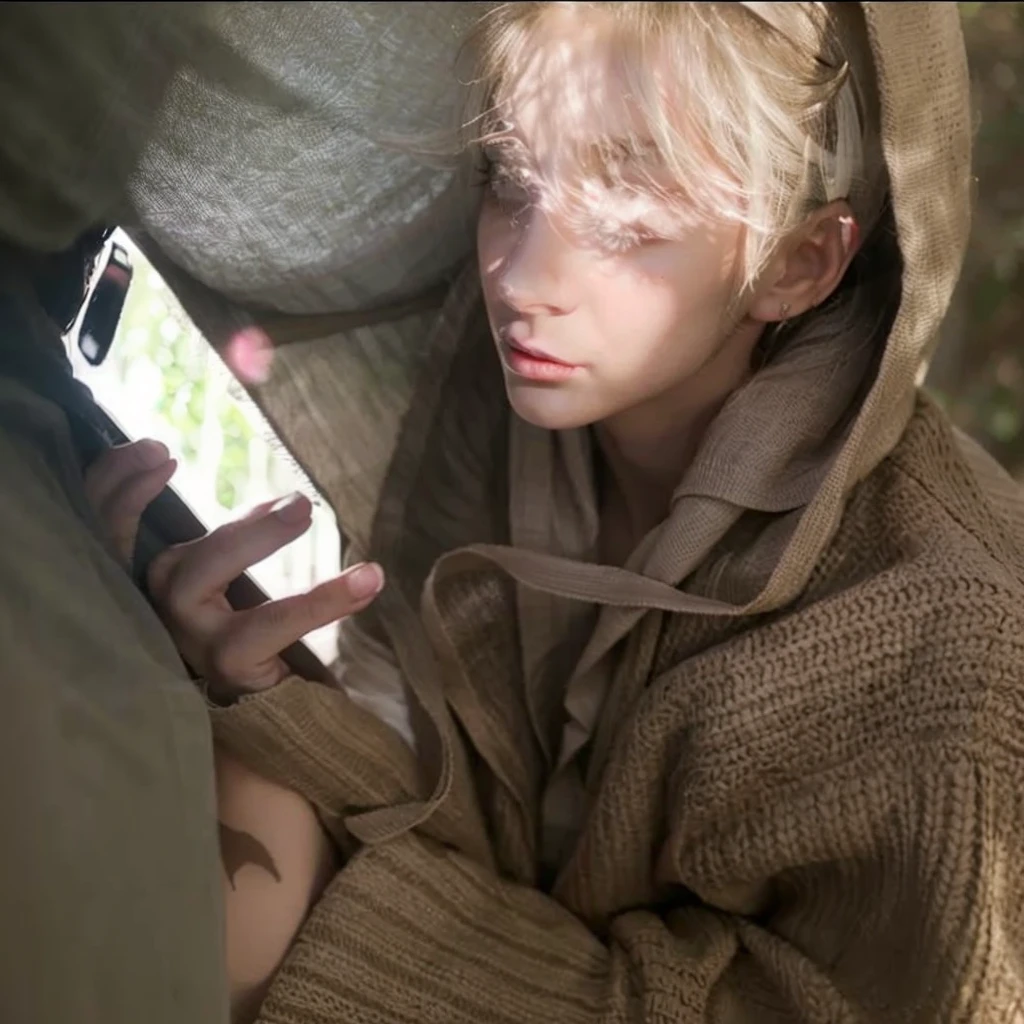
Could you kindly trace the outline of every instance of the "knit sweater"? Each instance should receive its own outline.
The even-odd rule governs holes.
[[[1024,998],[1024,800],[1024,558],[1024,503],[1012,482],[953,430],[916,387],[957,277],[968,226],[970,118],[965,63],[954,4],[864,4],[862,8],[878,75],[882,132],[903,269],[900,308],[879,350],[787,352],[733,397],[712,424],[676,493],[670,516],[623,567],[596,566],[583,550],[596,513],[577,436],[536,431],[510,418],[470,277],[459,283],[423,344],[291,350],[260,399],[328,492],[354,551],[382,562],[390,584],[345,638],[345,673],[401,688],[424,739],[414,753],[395,731],[339,689],[294,679],[213,715],[217,740],[256,770],[306,796],[341,851],[342,866],[305,923],[260,1012],[266,1024],[422,1022],[805,1021],[1014,1021]],[[573,723],[586,734],[574,751],[581,784],[574,827],[559,859],[545,858],[542,840],[552,784]],[[594,612],[583,654],[561,679],[534,656],[568,624],[553,614],[565,602]],[[327,450],[296,394],[336,421],[344,443]],[[388,357],[413,350],[422,362],[373,390]],[[580,684],[597,673],[600,699],[581,714]]]
[[[1024,513],[1011,485],[986,467],[987,494],[938,411],[923,402],[897,450],[855,491],[834,539],[798,602],[782,612],[734,620],[668,616],[641,631],[652,672],[628,697],[617,726],[589,767],[595,783],[582,839],[550,891],[536,889],[538,796],[545,767],[524,715],[511,651],[487,651],[479,706],[465,711],[456,794],[421,828],[377,845],[358,844],[360,812],[422,797],[409,748],[341,692],[295,680],[214,716],[219,742],[311,799],[350,859],[313,910],[259,1017],[265,1022],[524,1021],[1013,1021],[1014,1000],[1024,997],[1024,850],[1024,700]],[[486,610],[466,605],[455,617],[467,639],[486,627]]]

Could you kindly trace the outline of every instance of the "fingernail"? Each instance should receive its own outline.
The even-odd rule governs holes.
[[[294,493],[279,500],[269,509],[269,513],[274,515],[283,522],[289,525],[296,525],[309,519],[311,514],[311,506],[309,500],[299,492]]]
[[[156,440],[144,439],[136,443],[136,456],[140,464],[145,468],[155,468],[164,464],[170,459],[170,453],[166,445]]]
[[[279,499],[278,501],[267,501],[258,504],[244,514],[243,519],[250,520],[261,519],[270,514],[275,507],[281,503]]]
[[[362,600],[376,595],[383,589],[384,581],[384,574],[380,567],[372,563],[358,566],[350,570],[345,576],[349,592],[357,600]]]

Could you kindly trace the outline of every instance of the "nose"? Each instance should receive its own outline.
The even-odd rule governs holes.
[[[546,212],[534,210],[525,217],[500,273],[499,290],[502,301],[518,312],[558,316],[571,312],[575,304],[571,296],[572,278],[571,266],[572,256],[571,247]]]

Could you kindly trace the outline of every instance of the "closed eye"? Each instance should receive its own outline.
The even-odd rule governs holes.
[[[666,241],[666,237],[642,223],[629,223],[610,221],[604,221],[593,224],[581,232],[584,238],[591,242],[597,249],[613,255],[626,253],[641,247]]]
[[[485,148],[482,172],[482,183],[487,190],[488,196],[503,213],[512,218],[520,217],[536,201],[535,190],[531,174],[524,168],[507,162],[491,154]]]

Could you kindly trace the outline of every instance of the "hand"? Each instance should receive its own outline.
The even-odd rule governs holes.
[[[141,515],[167,484],[177,468],[177,462],[171,458],[166,446],[154,440],[144,440],[105,451],[85,472],[84,488],[86,497],[105,532],[116,554],[127,565],[131,564]]]
[[[232,608],[224,593],[231,582],[246,570],[302,535],[311,525],[312,506],[308,499],[297,494],[280,501],[264,503],[239,520],[221,527],[198,540],[168,549],[156,558],[149,569],[148,585],[153,603],[188,664],[218,692],[235,695],[272,687],[289,673],[279,653],[308,633],[365,609],[379,593],[385,579],[379,565],[361,564],[303,594],[272,601],[242,612]],[[176,468],[165,447],[149,440],[109,450],[87,471],[86,492],[123,558],[130,558],[142,511],[167,483]]]

